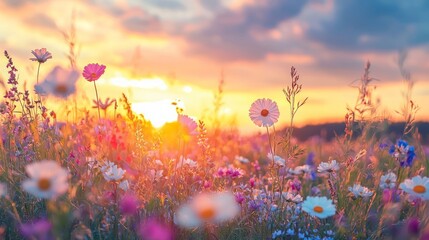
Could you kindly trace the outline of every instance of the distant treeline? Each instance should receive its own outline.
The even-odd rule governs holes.
[[[337,136],[344,136],[345,123],[325,123],[327,124],[309,125],[299,128],[294,128],[294,136],[300,141],[305,141],[315,136],[320,137],[326,141],[331,141]],[[371,125],[371,130],[379,137],[388,137],[394,139],[400,138],[403,134],[405,124],[403,122],[395,123],[391,123],[387,122],[381,122],[373,123],[373,128]],[[422,144],[429,144],[429,122],[416,122],[415,125],[419,132],[421,136]],[[355,137],[360,136],[361,132],[358,123],[356,123],[353,128],[354,129],[353,136]]]

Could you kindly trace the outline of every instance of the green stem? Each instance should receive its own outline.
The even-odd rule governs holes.
[[[99,100],[98,93],[95,81],[93,81],[96,95],[97,102],[97,106],[99,118],[100,121],[101,118],[99,103]]]

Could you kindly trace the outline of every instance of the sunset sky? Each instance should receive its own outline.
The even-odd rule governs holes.
[[[136,110],[142,112],[156,123],[175,120],[175,111],[170,102],[179,98],[184,104],[186,113],[198,119],[210,113],[218,82],[223,72],[225,83],[224,103],[221,113],[228,119],[235,118],[237,125],[242,132],[262,131],[252,123],[248,116],[248,111],[252,102],[259,98],[271,98],[280,105],[280,125],[285,125],[289,117],[287,105],[282,90],[290,81],[290,66],[296,66],[303,88],[301,97],[309,97],[308,102],[298,114],[297,119],[299,125],[343,120],[347,105],[354,105],[358,92],[350,85],[362,75],[364,64],[368,59],[371,63],[371,75],[377,79],[375,96],[381,99],[381,111],[386,111],[393,117],[399,117],[394,111],[400,109],[404,102],[402,95],[405,89],[397,62],[399,51],[407,50],[408,56],[404,65],[416,82],[412,97],[420,107],[418,119],[429,119],[429,6],[429,2],[424,0],[409,1],[371,0],[356,1],[324,0],[124,0],[83,0],[77,1],[55,0],[1,0],[0,5],[0,45],[2,50],[8,50],[20,72],[20,79],[27,81],[30,86],[34,85],[37,64],[28,60],[33,49],[46,47],[54,57],[41,66],[41,80],[57,65],[68,66],[67,54],[68,47],[61,32],[69,31],[74,11],[79,54],[77,60],[79,70],[89,63],[96,62],[107,66],[105,75],[97,82],[102,99],[119,97],[122,92],[128,95]],[[78,100],[84,95],[94,99],[93,85],[80,78]],[[6,78],[6,61],[3,56],[0,60],[0,77]]]

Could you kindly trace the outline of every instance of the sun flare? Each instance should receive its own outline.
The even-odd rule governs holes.
[[[173,122],[177,120],[177,115],[175,106],[172,105],[172,100],[165,99],[165,100],[156,101],[148,102],[143,102],[133,103],[132,108],[133,111],[139,114],[143,114],[146,119],[150,121],[155,128],[161,128],[164,124],[169,122]]]

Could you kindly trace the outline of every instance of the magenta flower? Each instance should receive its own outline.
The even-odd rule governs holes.
[[[106,66],[104,65],[100,65],[97,63],[93,63],[91,64],[87,64],[89,65],[85,66],[82,74],[85,79],[89,81],[89,82],[98,80],[104,73]]]
[[[162,223],[161,223],[154,219],[150,219],[140,223],[137,230],[139,235],[145,240],[172,240],[174,239],[173,234],[170,228]]]
[[[51,53],[46,50],[46,48],[42,48],[40,49],[36,49],[31,52],[35,57],[36,58],[30,58],[30,60],[34,61],[38,61],[39,63],[43,63],[47,61],[47,60],[52,58],[52,57]]]
[[[131,194],[127,194],[121,199],[120,204],[120,210],[122,214],[127,215],[134,215],[138,210],[139,204],[138,200],[135,196]]]

